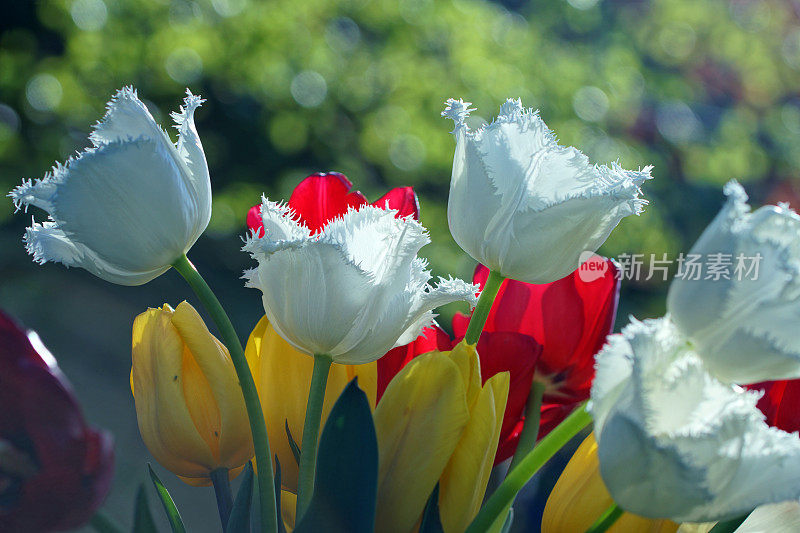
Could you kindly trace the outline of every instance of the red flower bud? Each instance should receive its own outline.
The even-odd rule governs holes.
[[[110,434],[88,428],[68,383],[35,333],[22,331],[9,317],[0,312],[0,532],[50,531],[77,528],[89,520],[109,491],[113,474],[113,450]]]

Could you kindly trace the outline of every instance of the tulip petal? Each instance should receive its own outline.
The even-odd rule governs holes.
[[[379,448],[379,469],[377,515],[376,523],[388,533],[396,532],[409,533],[420,518],[428,498],[449,460],[469,420],[469,411],[465,400],[466,394],[458,367],[445,353],[433,352],[416,358],[403,369],[388,386],[374,415]]]
[[[296,350],[276,332],[266,317],[262,318],[250,334],[245,351],[258,391],[266,423],[272,453],[276,455],[281,465],[283,486],[293,491],[297,490],[298,466],[288,440],[285,429],[287,424],[294,440],[301,443],[308,395],[313,371],[313,361],[311,357]],[[333,405],[346,385],[355,377],[359,377],[359,385],[366,393],[371,406],[375,407],[376,385],[376,363],[354,366],[333,364],[329,372],[322,414],[323,425]]]
[[[410,216],[416,220],[419,220],[419,203],[414,189],[410,187],[400,187],[392,189],[379,199],[372,203],[372,205],[383,208],[397,211],[397,216],[402,217]]]
[[[148,448],[157,461],[177,474],[189,477],[204,477],[215,464],[215,460],[208,445],[198,433],[183,395],[182,371],[183,363],[183,343],[177,331],[171,323],[171,309],[166,305],[161,309],[149,309],[135,318],[133,326],[132,356],[133,360],[132,373],[134,396],[140,433]]]
[[[90,138],[93,144],[97,147],[114,142],[134,140],[142,138],[154,141],[162,141],[168,138],[166,133],[160,128],[143,102],[138,98],[136,90],[131,86],[126,86],[119,90],[108,103],[105,116],[94,126]]]
[[[221,342],[212,336],[199,314],[192,306],[182,301],[176,308],[171,321],[188,349],[184,351],[184,391],[185,399],[198,431],[217,457],[218,465],[231,469],[242,467],[254,454],[252,440],[240,436],[250,434],[249,420],[236,373],[228,351]],[[190,369],[194,369],[194,379],[190,379]],[[211,417],[216,413],[216,420]]]
[[[311,174],[298,184],[293,191],[288,203],[292,210],[296,213],[309,229],[313,233],[319,232],[329,221],[343,215],[351,208],[357,208],[367,203],[367,199],[358,191],[350,192],[353,183],[344,175],[337,172]]]
[[[700,358],[668,318],[631,323],[620,335],[613,336],[597,358],[597,374],[593,385],[591,409],[594,419],[602,477],[615,501],[626,510],[644,516],[694,522],[730,519],[763,504],[800,498],[797,480],[800,473],[800,441],[799,436],[768,427],[756,406],[759,395],[721,382],[708,373]]]
[[[444,531],[464,531],[477,513],[481,505],[494,461],[509,389],[509,372],[502,372],[490,378],[478,393],[470,412],[470,419],[440,479],[440,492],[439,503],[441,520]],[[473,357],[477,361],[477,354]]]
[[[175,148],[185,164],[188,171],[187,175],[188,181],[194,190],[200,210],[205,216],[201,218],[200,223],[204,229],[210,220],[211,212],[211,191],[209,171],[203,148],[194,121],[194,112],[205,100],[194,94],[187,88],[187,94],[179,112],[171,114],[179,134],[178,140]]]
[[[601,479],[597,454],[597,445],[592,433],[580,445],[561,474],[547,501],[541,525],[542,533],[557,533],[563,531],[586,531],[614,502]],[[612,533],[638,532],[649,533],[674,533],[678,528],[678,524],[667,520],[652,520],[629,513],[623,513],[608,531]]]

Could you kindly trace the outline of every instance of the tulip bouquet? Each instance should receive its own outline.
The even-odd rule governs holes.
[[[393,189],[372,204],[339,172],[312,174],[299,183],[286,203],[264,198],[248,212],[243,249],[254,261],[242,279],[261,293],[264,313],[244,346],[218,299],[186,255],[212,216],[209,171],[193,116],[203,100],[189,92],[175,119],[177,143],[155,121],[131,87],[117,92],[90,137],[93,146],[37,181],[25,181],[9,194],[18,207],[38,206],[50,216],[28,228],[23,240],[34,260],[81,267],[114,284],[141,285],[173,268],[184,278],[215,325],[219,340],[189,302],[147,309],[133,321],[131,385],[141,436],[155,460],[191,486],[213,486],[223,532],[509,532],[516,495],[547,460],[593,422],[594,430],[574,455],[550,497],[542,526],[545,531],[676,530],[679,522],[717,522],[718,530],[797,520],[800,491],[800,445],[798,416],[783,407],[797,389],[789,379],[800,377],[800,345],[788,326],[800,317],[800,217],[784,205],[750,212],[741,186],[727,185],[728,202],[694,247],[701,253],[759,253],[764,259],[758,279],[672,283],[666,318],[633,323],[611,337],[621,280],[615,262],[593,255],[621,220],[644,209],[640,188],[650,177],[650,167],[635,171],[593,164],[577,149],[561,146],[539,115],[516,100],[504,102],[496,119],[474,131],[466,125],[470,103],[450,99],[442,115],[454,121],[455,152],[448,208],[449,227],[457,244],[478,263],[472,283],[444,277],[434,283],[419,250],[430,241],[411,187]],[[4,532],[58,529],[86,522],[109,489],[109,439],[87,428],[71,398],[59,411],[43,413],[35,407],[51,394],[71,397],[62,378],[16,326],[0,316],[0,334],[14,339],[0,347],[3,412],[0,422],[0,527]],[[46,502],[48,478],[68,479],[77,467],[85,490]],[[180,513],[154,469],[149,472],[173,532],[185,531]],[[454,316],[451,336],[435,322],[434,308],[456,301],[468,302],[471,313]],[[133,531],[156,531],[154,519],[140,494]],[[493,466],[510,459],[506,476],[490,495],[485,495]],[[36,379],[40,398],[30,402],[13,384]],[[97,514],[91,523],[100,531],[120,531],[113,521]],[[42,447],[61,448],[53,465],[39,460]],[[63,424],[73,440],[54,441]],[[235,497],[229,480],[241,478]]]

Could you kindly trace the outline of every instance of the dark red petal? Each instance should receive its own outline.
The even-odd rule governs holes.
[[[565,404],[553,403],[543,405],[540,411],[540,423],[537,441],[541,439],[545,436],[557,426],[580,404],[576,403],[571,403]],[[522,417],[512,429],[506,434],[501,433],[501,437],[495,459],[495,465],[513,456],[518,445],[521,432],[524,426],[524,417]]]
[[[765,392],[758,403],[758,408],[765,414],[767,424],[788,432],[800,431],[800,379],[786,380],[755,384],[747,387],[751,389]]]
[[[88,428],[68,384],[56,366],[49,367],[27,335],[0,312],[0,374],[4,383],[0,390],[0,438],[7,441],[34,460],[38,469],[35,474],[22,480],[18,499],[0,515],[0,530],[12,532],[23,531],[45,531],[78,527],[88,520],[107,494],[113,472],[113,457],[109,438],[98,434]]]
[[[389,383],[402,368],[415,357],[433,351],[447,351],[452,349],[453,344],[448,334],[438,326],[435,325],[424,329],[419,337],[407,345],[395,347],[377,361],[377,402],[381,398]]]
[[[452,326],[455,339],[459,342],[465,335],[469,324],[470,316],[463,313],[455,313],[452,320]]]
[[[359,191],[349,192],[353,184],[343,174],[336,172],[316,173],[307,177],[296,186],[290,198],[288,203],[300,220],[309,228],[312,233],[320,231],[328,221],[346,213],[350,207],[358,207],[367,203],[367,199]]]
[[[490,332],[482,335],[477,345],[480,360],[481,374],[483,382],[500,372],[510,371],[510,383],[508,399],[501,430],[501,441],[512,433],[524,414],[524,409],[529,395],[537,360],[541,352],[542,348],[533,338],[513,332]]]
[[[372,205],[386,209],[393,209],[398,211],[397,216],[399,217],[412,216],[415,220],[419,220],[419,205],[417,196],[412,187],[411,186],[394,188],[372,204]]]
[[[261,210],[262,206],[260,203],[251,207],[247,214],[246,223],[249,230],[259,237],[264,236],[263,223],[261,216]]]

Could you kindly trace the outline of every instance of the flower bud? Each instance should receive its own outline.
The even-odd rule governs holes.
[[[800,499],[800,437],[767,426],[756,405],[760,394],[720,381],[710,374],[692,346],[668,318],[629,323],[620,334],[610,336],[609,341],[597,357],[596,376],[592,386],[590,409],[593,418],[602,478],[614,500],[624,510],[652,518],[668,518],[677,522],[702,522],[728,520],[749,512],[759,505]]]
[[[0,312],[0,468],[0,531],[7,533],[22,533],[74,529],[88,522],[109,492],[113,475],[113,449],[111,436],[107,432],[94,430],[87,425],[69,384],[59,370],[55,360],[35,333],[22,331],[9,317]]]
[[[126,87],[117,92],[109,103],[106,115],[95,127],[90,139],[94,145],[63,165],[59,163],[42,180],[24,182],[9,193],[17,207],[32,205],[46,211],[51,219],[27,228],[24,240],[28,251],[38,263],[53,261],[86,269],[104,280],[123,285],[141,285],[157,277],[190,248],[207,226],[211,213],[211,192],[209,175],[204,153],[194,123],[193,113],[203,100],[189,92],[179,113],[172,114],[179,132],[178,141],[175,145],[153,118],[132,87]]]
[[[210,485],[209,473],[223,467],[236,474],[254,454],[246,408],[235,370],[227,349],[210,333],[195,309],[185,301],[174,310],[167,304],[158,309],[150,309],[136,317],[133,326],[132,361],[131,381],[140,432],[147,447],[158,462],[191,485]]]
[[[751,213],[744,190],[735,180],[725,186],[726,204],[689,252],[707,264],[718,259],[717,265],[729,266],[721,275],[708,270],[696,277],[687,271],[672,282],[668,293],[667,308],[672,320],[693,343],[709,370],[721,380],[739,384],[800,377],[800,337],[796,332],[800,313],[800,217],[786,205],[764,206]]]
[[[562,278],[580,266],[582,254],[596,251],[623,217],[640,213],[647,202],[639,197],[640,187],[650,176],[650,166],[638,171],[623,170],[616,162],[611,167],[594,165],[577,148],[560,146],[538,113],[522,107],[520,100],[507,99],[493,123],[472,132],[465,123],[471,103],[449,99],[442,115],[454,120],[456,144],[448,204],[448,221],[453,238],[472,258],[505,277],[536,284],[548,283]]]

